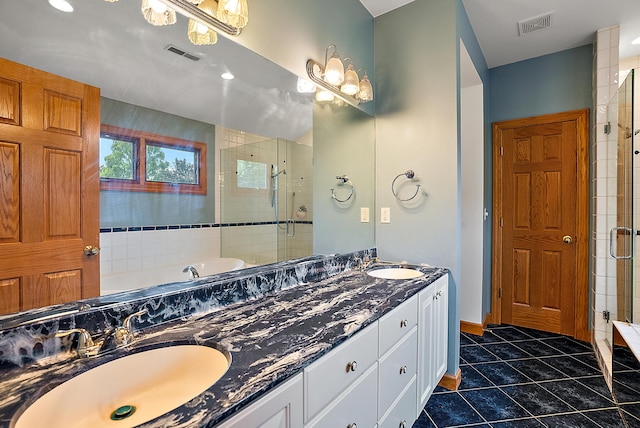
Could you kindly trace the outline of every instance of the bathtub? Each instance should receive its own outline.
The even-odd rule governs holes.
[[[188,263],[144,271],[129,272],[105,275],[101,276],[101,295],[105,295],[120,292],[173,282],[189,281],[191,278],[189,272],[184,273],[183,269],[188,265],[194,266],[201,277],[234,270],[240,269],[246,266],[243,260],[234,258],[218,258],[203,262]]]

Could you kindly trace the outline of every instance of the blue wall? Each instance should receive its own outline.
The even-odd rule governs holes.
[[[490,69],[490,106],[492,123],[493,122],[593,107],[592,90],[592,79],[593,45],[586,45],[581,47]]]

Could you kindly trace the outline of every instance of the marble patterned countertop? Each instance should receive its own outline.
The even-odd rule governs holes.
[[[0,386],[4,395],[0,400],[0,425],[8,424],[17,412],[32,403],[46,391],[82,372],[116,358],[155,347],[189,343],[205,345],[215,343],[226,349],[232,355],[232,363],[227,372],[211,387],[185,404],[141,426],[146,427],[213,427],[302,370],[308,365],[448,272],[445,268],[418,267],[426,274],[419,278],[407,280],[391,280],[374,278],[359,270],[348,270],[320,281],[295,286],[261,298],[235,303],[205,315],[195,315],[148,328],[137,334],[137,340],[131,345],[94,358],[80,358],[62,361],[42,361],[25,368],[0,373]]]

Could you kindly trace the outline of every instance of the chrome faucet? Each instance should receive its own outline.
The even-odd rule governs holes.
[[[190,278],[195,279],[195,278],[199,278],[200,276],[196,268],[192,265],[187,265],[183,270],[182,272],[185,273],[189,272],[190,274]]]
[[[122,326],[107,329],[100,338],[94,340],[86,329],[82,328],[77,328],[66,330],[62,330],[55,333],[55,337],[59,338],[68,336],[74,334],[78,334],[78,342],[76,350],[78,356],[83,358],[95,356],[97,355],[108,347],[113,349],[130,344],[134,338],[132,330],[132,319],[143,315],[147,313],[147,308],[129,315],[124,319]],[[111,344],[115,345],[113,347],[109,346]]]

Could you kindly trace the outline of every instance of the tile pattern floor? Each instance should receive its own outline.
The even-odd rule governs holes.
[[[460,366],[463,380],[458,391],[448,391],[438,386],[413,428],[441,427],[540,427],[586,427],[640,427],[640,405],[636,405],[635,415],[626,414],[623,420],[600,371],[591,345],[568,337],[519,327],[491,325],[482,337],[461,333]]]

